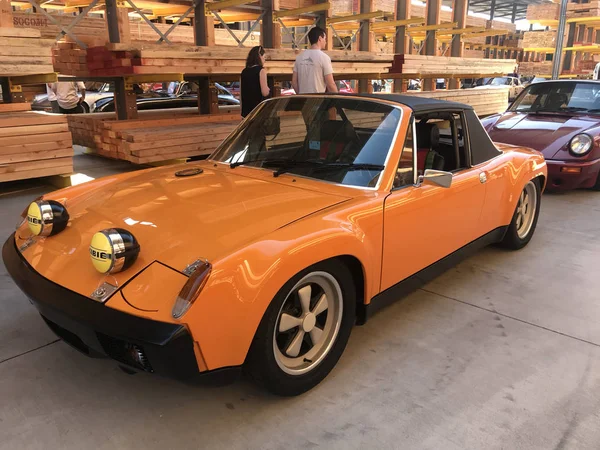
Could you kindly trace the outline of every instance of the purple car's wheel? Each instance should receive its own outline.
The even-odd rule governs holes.
[[[536,178],[526,183],[518,199],[514,214],[501,245],[507,248],[515,250],[524,247],[531,239],[534,233],[539,215],[540,210],[541,190],[539,180]]]

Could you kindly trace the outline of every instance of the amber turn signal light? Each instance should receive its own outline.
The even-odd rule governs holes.
[[[178,295],[174,306],[172,310],[172,314],[173,318],[178,319],[184,315],[196,299],[206,284],[212,269],[212,265],[207,260],[199,260],[187,268],[186,271],[194,269],[188,280]]]
[[[581,168],[579,167],[575,167],[563,166],[560,171],[564,173],[581,173]]]

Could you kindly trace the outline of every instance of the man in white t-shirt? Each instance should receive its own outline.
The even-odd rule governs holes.
[[[60,113],[56,95],[53,89],[52,88],[52,83],[47,83],[46,86],[47,93],[48,97],[48,101],[50,102],[53,114],[54,113]]]
[[[333,70],[330,57],[322,50],[326,48],[327,40],[326,31],[319,27],[314,27],[309,31],[308,36],[311,48],[300,53],[296,59],[293,70],[292,86],[297,94],[323,93],[330,92],[337,93],[338,90],[333,77]]]
[[[84,110],[81,104],[85,99],[85,86],[83,82],[60,82],[51,84],[51,90],[55,93],[61,114],[72,114],[83,113]]]

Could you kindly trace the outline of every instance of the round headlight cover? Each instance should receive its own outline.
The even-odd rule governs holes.
[[[51,200],[38,200],[31,203],[27,211],[27,220],[30,231],[37,236],[50,236],[55,235],[65,229],[69,220],[69,215],[65,207],[57,201]]]
[[[593,145],[593,141],[592,137],[587,134],[582,133],[573,137],[569,145],[571,153],[576,156],[582,156],[589,152]]]
[[[113,274],[124,270],[130,267],[136,260],[140,250],[139,244],[133,234],[124,229],[118,228],[111,228],[95,233],[92,239],[89,249],[92,262],[94,266],[100,273],[107,274]]]

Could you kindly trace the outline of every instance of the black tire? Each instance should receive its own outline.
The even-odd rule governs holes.
[[[527,183],[522,191],[525,191],[530,183],[535,189],[536,205],[531,226],[525,235],[519,236],[517,225],[519,208],[519,202],[518,202],[510,224],[504,237],[500,244],[502,247],[513,250],[517,250],[522,248],[528,244],[534,233],[537,223],[540,211],[541,201],[541,186],[538,178],[535,178]]]
[[[356,310],[356,299],[355,286],[350,272],[346,266],[337,260],[329,260],[314,265],[296,275],[281,288],[267,309],[258,328],[248,354],[244,368],[245,372],[256,382],[274,394],[282,396],[296,396],[309,390],[322,381],[334,367],[344,351],[355,322]],[[281,369],[275,354],[275,330],[279,322],[279,316],[289,295],[301,280],[310,275],[319,272],[328,274],[336,280],[341,290],[342,298],[341,322],[338,329],[337,336],[332,339],[333,343],[321,361],[306,373],[298,375],[292,375]]]
[[[590,189],[597,191],[600,191],[600,172],[597,177],[595,185]]]
[[[88,113],[90,112],[90,108],[88,104],[85,101],[81,103],[82,109],[83,109],[83,113]]]

